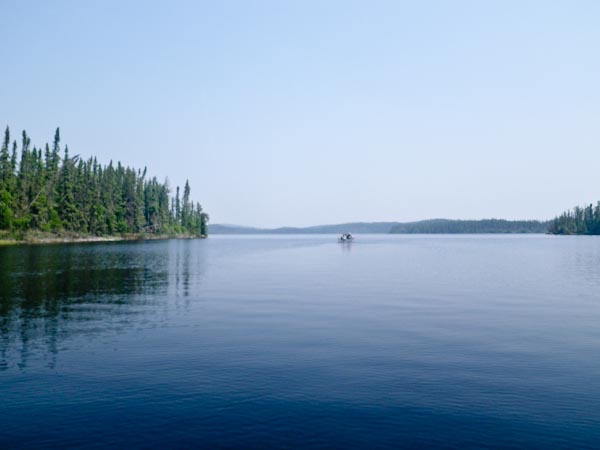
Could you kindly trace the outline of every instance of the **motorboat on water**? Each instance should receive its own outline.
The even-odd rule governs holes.
[[[338,239],[339,242],[350,242],[354,240],[354,237],[350,234],[352,233],[343,233]]]

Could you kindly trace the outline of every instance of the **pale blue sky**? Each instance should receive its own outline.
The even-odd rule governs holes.
[[[73,152],[147,168],[161,178],[168,176],[173,187],[189,178],[193,194],[211,215],[211,222],[264,226],[324,224],[349,221],[410,220],[438,217],[459,218],[549,218],[572,205],[600,200],[600,1],[223,1],[103,2],[3,0],[0,33],[0,126],[9,125],[15,134],[26,128],[36,145],[50,140],[57,125]]]

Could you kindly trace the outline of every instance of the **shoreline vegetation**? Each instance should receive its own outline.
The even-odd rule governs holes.
[[[172,197],[168,181],[159,182],[156,177],[147,177],[147,171],[124,166],[119,162],[102,165],[93,157],[85,160],[78,155],[71,156],[68,146],[61,147],[60,129],[56,129],[52,146],[46,143],[44,149],[33,146],[26,132],[22,131],[20,147],[16,140],[11,140],[10,130],[7,125],[0,149],[0,245],[23,243],[32,244],[148,240],[178,238],[205,238],[208,234],[208,216],[198,202],[191,201],[191,188],[187,180],[182,193],[178,185]],[[549,221],[488,219],[473,220],[432,219],[413,222],[362,222],[302,227],[259,228],[218,224],[211,226],[211,234],[317,234],[326,233],[433,234],[508,234],[541,233],[560,235],[600,235],[600,202],[595,206],[591,204],[574,208]]]
[[[431,219],[418,222],[399,224],[393,227],[389,232],[393,234],[502,234],[533,234],[545,233],[548,228],[548,222],[532,220],[523,220],[513,221],[501,219],[461,220],[437,219]]]
[[[551,221],[549,229],[549,234],[564,235],[600,235],[600,201],[595,206],[591,204],[582,207],[578,206],[570,210],[565,212]]]
[[[148,177],[146,167],[142,170],[123,166],[120,162],[101,165],[94,157],[84,159],[78,155],[72,156],[67,146],[61,147],[60,129],[56,129],[52,146],[46,143],[44,149],[33,146],[26,132],[22,131],[20,147],[16,140],[11,141],[10,129],[6,127],[0,150],[0,243],[6,244],[15,242],[36,243],[67,242],[88,242],[147,239],[163,239],[173,237],[207,237],[209,217],[198,202],[192,201],[190,184],[187,180],[182,193],[178,185],[172,197],[168,181],[159,182],[156,177]]]
[[[107,235],[101,236],[78,233],[69,233],[65,232],[57,233],[31,232],[17,238],[4,234],[0,234],[0,246],[17,245],[59,244],[76,243],[89,243],[112,242],[161,240],[174,239],[202,239],[208,237],[204,235],[178,234],[159,234],[141,233],[114,235]]]

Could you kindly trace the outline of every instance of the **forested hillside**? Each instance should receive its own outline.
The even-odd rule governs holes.
[[[135,233],[207,235],[208,216],[203,212],[199,203],[192,203],[190,186],[187,181],[181,194],[178,186],[174,197],[170,197],[169,186],[153,177],[147,177],[146,170],[139,170],[112,163],[103,166],[94,158],[84,159],[77,155],[71,155],[67,146],[61,149],[60,132],[57,128],[52,146],[46,144],[44,148],[32,147],[29,136],[23,131],[19,144],[15,141],[11,142],[10,132],[7,126],[0,151],[0,230],[14,237],[19,237],[30,231],[53,232],[72,232],[100,236]]]
[[[393,225],[397,224],[397,222],[356,222],[354,223],[348,223],[299,227],[260,228],[248,227],[235,225],[217,224],[211,225],[211,234],[318,234],[341,233],[349,232],[352,233],[388,233]]]
[[[546,233],[550,223],[546,221],[512,221],[497,219],[475,220],[464,220],[434,219],[412,222],[366,222],[350,223],[294,228],[296,227],[286,227],[266,229],[229,225],[211,225],[211,233],[216,234],[295,234],[342,233],[349,232],[355,234],[381,234],[385,233],[406,234],[437,234],[480,233]]]
[[[591,204],[584,207],[576,207],[572,210],[565,212],[553,220],[548,231],[553,234],[577,234],[600,235],[600,201],[595,207]]]
[[[415,222],[398,224],[391,229],[391,233],[421,234],[451,234],[498,233],[545,233],[548,229],[548,222],[534,221],[512,221],[497,219],[471,220],[460,220],[434,219]]]

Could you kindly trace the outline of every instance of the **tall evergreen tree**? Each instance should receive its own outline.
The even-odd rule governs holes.
[[[14,210],[12,186],[13,168],[9,151],[10,145],[10,131],[8,125],[5,130],[4,138],[0,150],[0,229],[10,230],[13,226],[14,214]]]
[[[583,234],[596,235],[600,234],[600,201],[596,205],[590,204],[583,207],[576,207],[569,211],[565,212],[553,220],[550,225],[549,232],[553,234]]]
[[[205,235],[208,216],[202,212],[199,204],[194,205],[190,198],[191,188],[186,180],[182,200],[178,187],[175,196],[171,201],[168,181],[160,183],[154,178],[146,179],[146,169],[138,170],[110,162],[108,166],[101,166],[94,157],[86,160],[70,156],[68,146],[64,147],[64,157],[60,157],[61,147],[60,129],[56,129],[52,146],[46,144],[43,153],[41,148],[31,147],[31,141],[26,132],[22,132],[20,155],[16,141],[11,145],[10,131],[7,126],[0,150],[0,231],[21,234],[29,230],[52,231],[64,230],[97,235],[108,235],[118,233],[148,233]]]

